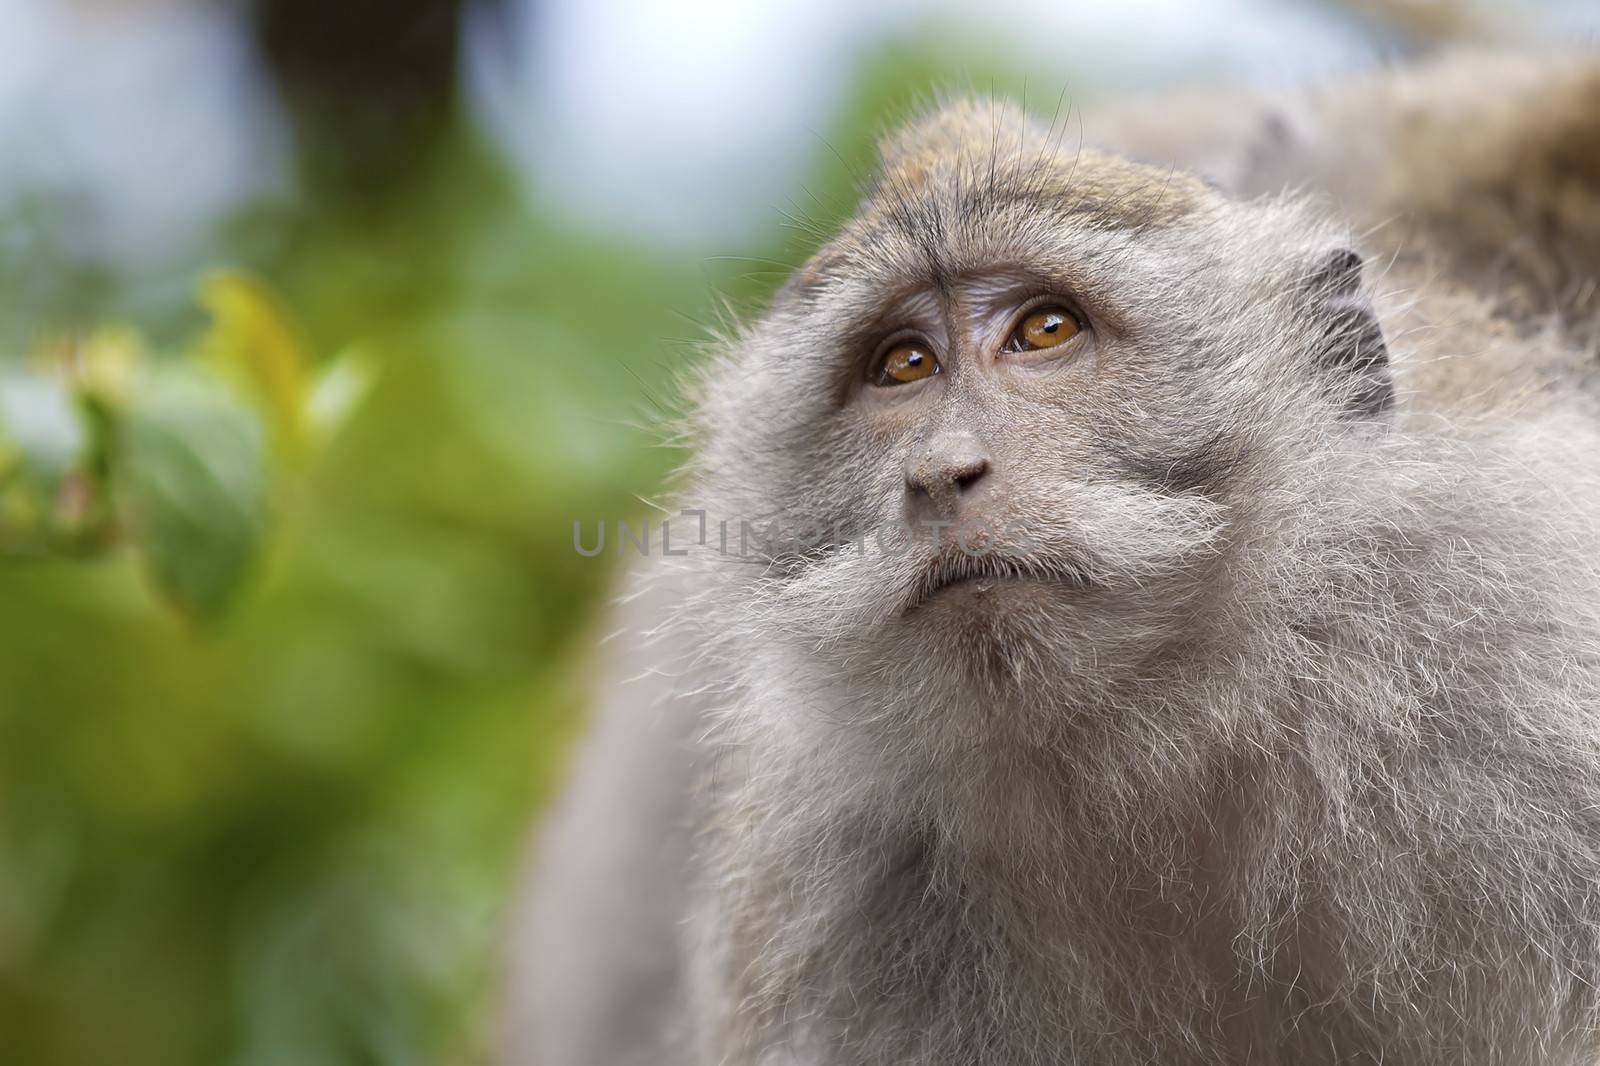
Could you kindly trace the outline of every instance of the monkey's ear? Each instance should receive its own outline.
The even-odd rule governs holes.
[[[1375,416],[1387,411],[1394,403],[1394,390],[1386,345],[1378,317],[1361,280],[1362,258],[1350,248],[1340,247],[1322,254],[1308,281],[1315,304],[1315,314],[1322,331],[1320,338],[1322,364],[1339,376],[1352,415]]]

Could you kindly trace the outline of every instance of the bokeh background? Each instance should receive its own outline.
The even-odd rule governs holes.
[[[655,428],[674,409],[673,382],[718,320],[751,311],[850,205],[879,130],[944,93],[974,91],[1081,109],[1109,93],[1208,80],[1280,85],[1411,55],[1451,41],[1595,40],[1600,11],[1591,1],[1189,0],[927,2],[644,0],[0,0],[0,1063],[299,1066],[490,1062],[502,927],[530,828],[583,718],[587,658],[616,559],[577,556],[571,524],[641,514],[677,458]]]

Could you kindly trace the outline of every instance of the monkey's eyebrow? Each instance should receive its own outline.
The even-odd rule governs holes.
[[[896,239],[890,240],[853,226],[819,251],[787,281],[780,295],[810,303],[833,279],[884,267],[885,248],[895,247],[904,261],[899,274],[937,292],[947,289],[954,271],[946,256],[947,229],[943,220],[928,210],[886,210],[874,220],[873,230],[894,232]],[[1154,184],[1110,194],[1093,186],[1084,189],[1022,188],[994,190],[972,190],[962,195],[972,199],[963,209],[962,226],[970,230],[991,223],[1005,224],[1004,213],[1020,211],[1036,215],[1048,215],[1093,230],[1120,232],[1146,230],[1174,224],[1196,211],[1197,203],[1185,192],[1175,194]]]
[[[975,198],[962,221],[965,227],[980,225],[1009,209],[1054,216],[1077,225],[1104,231],[1136,231],[1172,225],[1193,213],[1197,204],[1184,196],[1160,196],[1158,190],[1141,189],[1108,197],[1094,190],[1015,189],[970,194]],[[946,238],[941,230],[929,227],[923,212],[908,213],[896,211],[886,213],[880,224],[895,231],[903,240],[899,242],[919,260],[917,272],[936,291],[945,288],[951,275],[941,246]],[[879,257],[865,251],[866,235],[856,234],[843,243],[823,247],[785,286],[785,291],[809,299],[833,278],[860,266],[881,264]]]
[[[873,346],[891,331],[911,329],[934,336],[940,332],[940,306],[937,296],[925,280],[913,277],[904,284],[873,289],[862,293],[847,313],[842,313],[835,324],[833,339],[841,353],[857,352]]]

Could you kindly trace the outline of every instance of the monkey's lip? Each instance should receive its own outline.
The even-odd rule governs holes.
[[[1005,555],[989,552],[975,554],[957,550],[940,553],[928,564],[907,608],[914,609],[941,593],[958,586],[970,585],[983,592],[994,586],[1015,582],[1033,582],[1060,585],[1073,589],[1086,589],[1090,582],[1084,571],[1053,560]]]

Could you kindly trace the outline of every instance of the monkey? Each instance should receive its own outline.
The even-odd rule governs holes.
[[[626,580],[599,713],[542,833],[511,949],[505,1059],[548,1066],[666,1063],[765,1066],[1255,1064],[1593,1064],[1600,1059],[1600,424],[1595,407],[1593,289],[1600,183],[1595,140],[1600,59],[1482,59],[1475,86],[1460,59],[1368,77],[1265,106],[1244,101],[1210,128],[1165,133],[1134,106],[1084,144],[1002,102],[960,99],[888,136],[859,211],[784,284],[763,313],[719,343],[691,385],[693,449],[677,497],[701,521],[802,517],[820,533],[732,552],[703,534],[692,550],[640,560]],[[915,532],[890,549],[868,535],[892,526]],[[1528,245],[1495,247],[1522,224]],[[1475,144],[1465,114],[1497,143]]]

